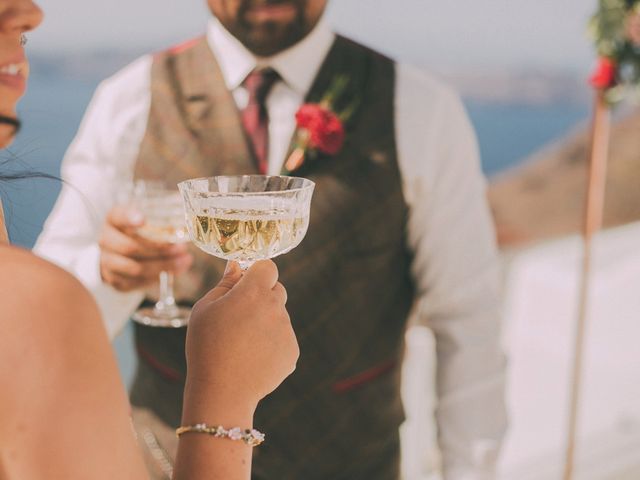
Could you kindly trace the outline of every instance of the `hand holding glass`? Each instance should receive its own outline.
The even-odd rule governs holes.
[[[184,218],[184,212],[179,190],[169,188],[161,182],[147,181],[137,181],[134,187],[133,204],[145,217],[145,224],[137,230],[137,234],[145,239],[160,243],[170,243],[174,244],[186,242],[189,240]],[[190,314],[190,309],[178,306],[174,298],[173,285],[174,278],[172,273],[165,271],[160,273],[159,299],[153,308],[142,308],[134,313],[133,320],[146,325],[161,327],[181,327],[186,325]]]

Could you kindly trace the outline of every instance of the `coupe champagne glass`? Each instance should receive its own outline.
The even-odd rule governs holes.
[[[133,197],[133,204],[144,215],[145,223],[138,229],[137,234],[146,239],[159,243],[170,243],[175,244],[189,241],[184,215],[184,211],[180,194],[176,187],[172,188],[162,182],[150,181],[137,181],[134,186]],[[141,308],[134,313],[133,319],[141,324],[158,327],[181,327],[186,325],[190,314],[190,309],[178,306],[175,301],[173,289],[174,277],[172,273],[165,271],[160,273],[159,298],[154,307]]]
[[[177,184],[183,198],[188,230],[192,240],[200,249],[221,259],[237,261],[242,269],[246,270],[257,260],[273,258],[294,249],[305,236],[309,223],[310,204],[315,183],[305,178],[281,176],[246,175],[242,176],[220,176],[190,180]]]

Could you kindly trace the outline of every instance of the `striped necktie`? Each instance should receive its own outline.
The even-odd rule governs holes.
[[[271,68],[252,71],[243,82],[243,84],[249,94],[249,101],[247,106],[242,110],[241,115],[242,122],[246,135],[250,142],[258,168],[261,174],[266,174],[268,167],[269,135],[269,123],[268,114],[265,101],[271,89],[280,78],[279,74]]]

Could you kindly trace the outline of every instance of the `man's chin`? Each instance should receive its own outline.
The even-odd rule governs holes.
[[[272,56],[289,48],[297,43],[304,38],[304,33],[294,32],[290,30],[282,30],[278,31],[273,28],[266,28],[253,31],[249,38],[243,42],[248,49],[257,56],[266,57]]]

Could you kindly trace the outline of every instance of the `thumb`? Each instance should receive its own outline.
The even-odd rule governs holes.
[[[242,271],[237,262],[229,261],[225,269],[223,276],[217,285],[206,294],[202,299],[206,301],[215,301],[227,294],[242,277]]]

